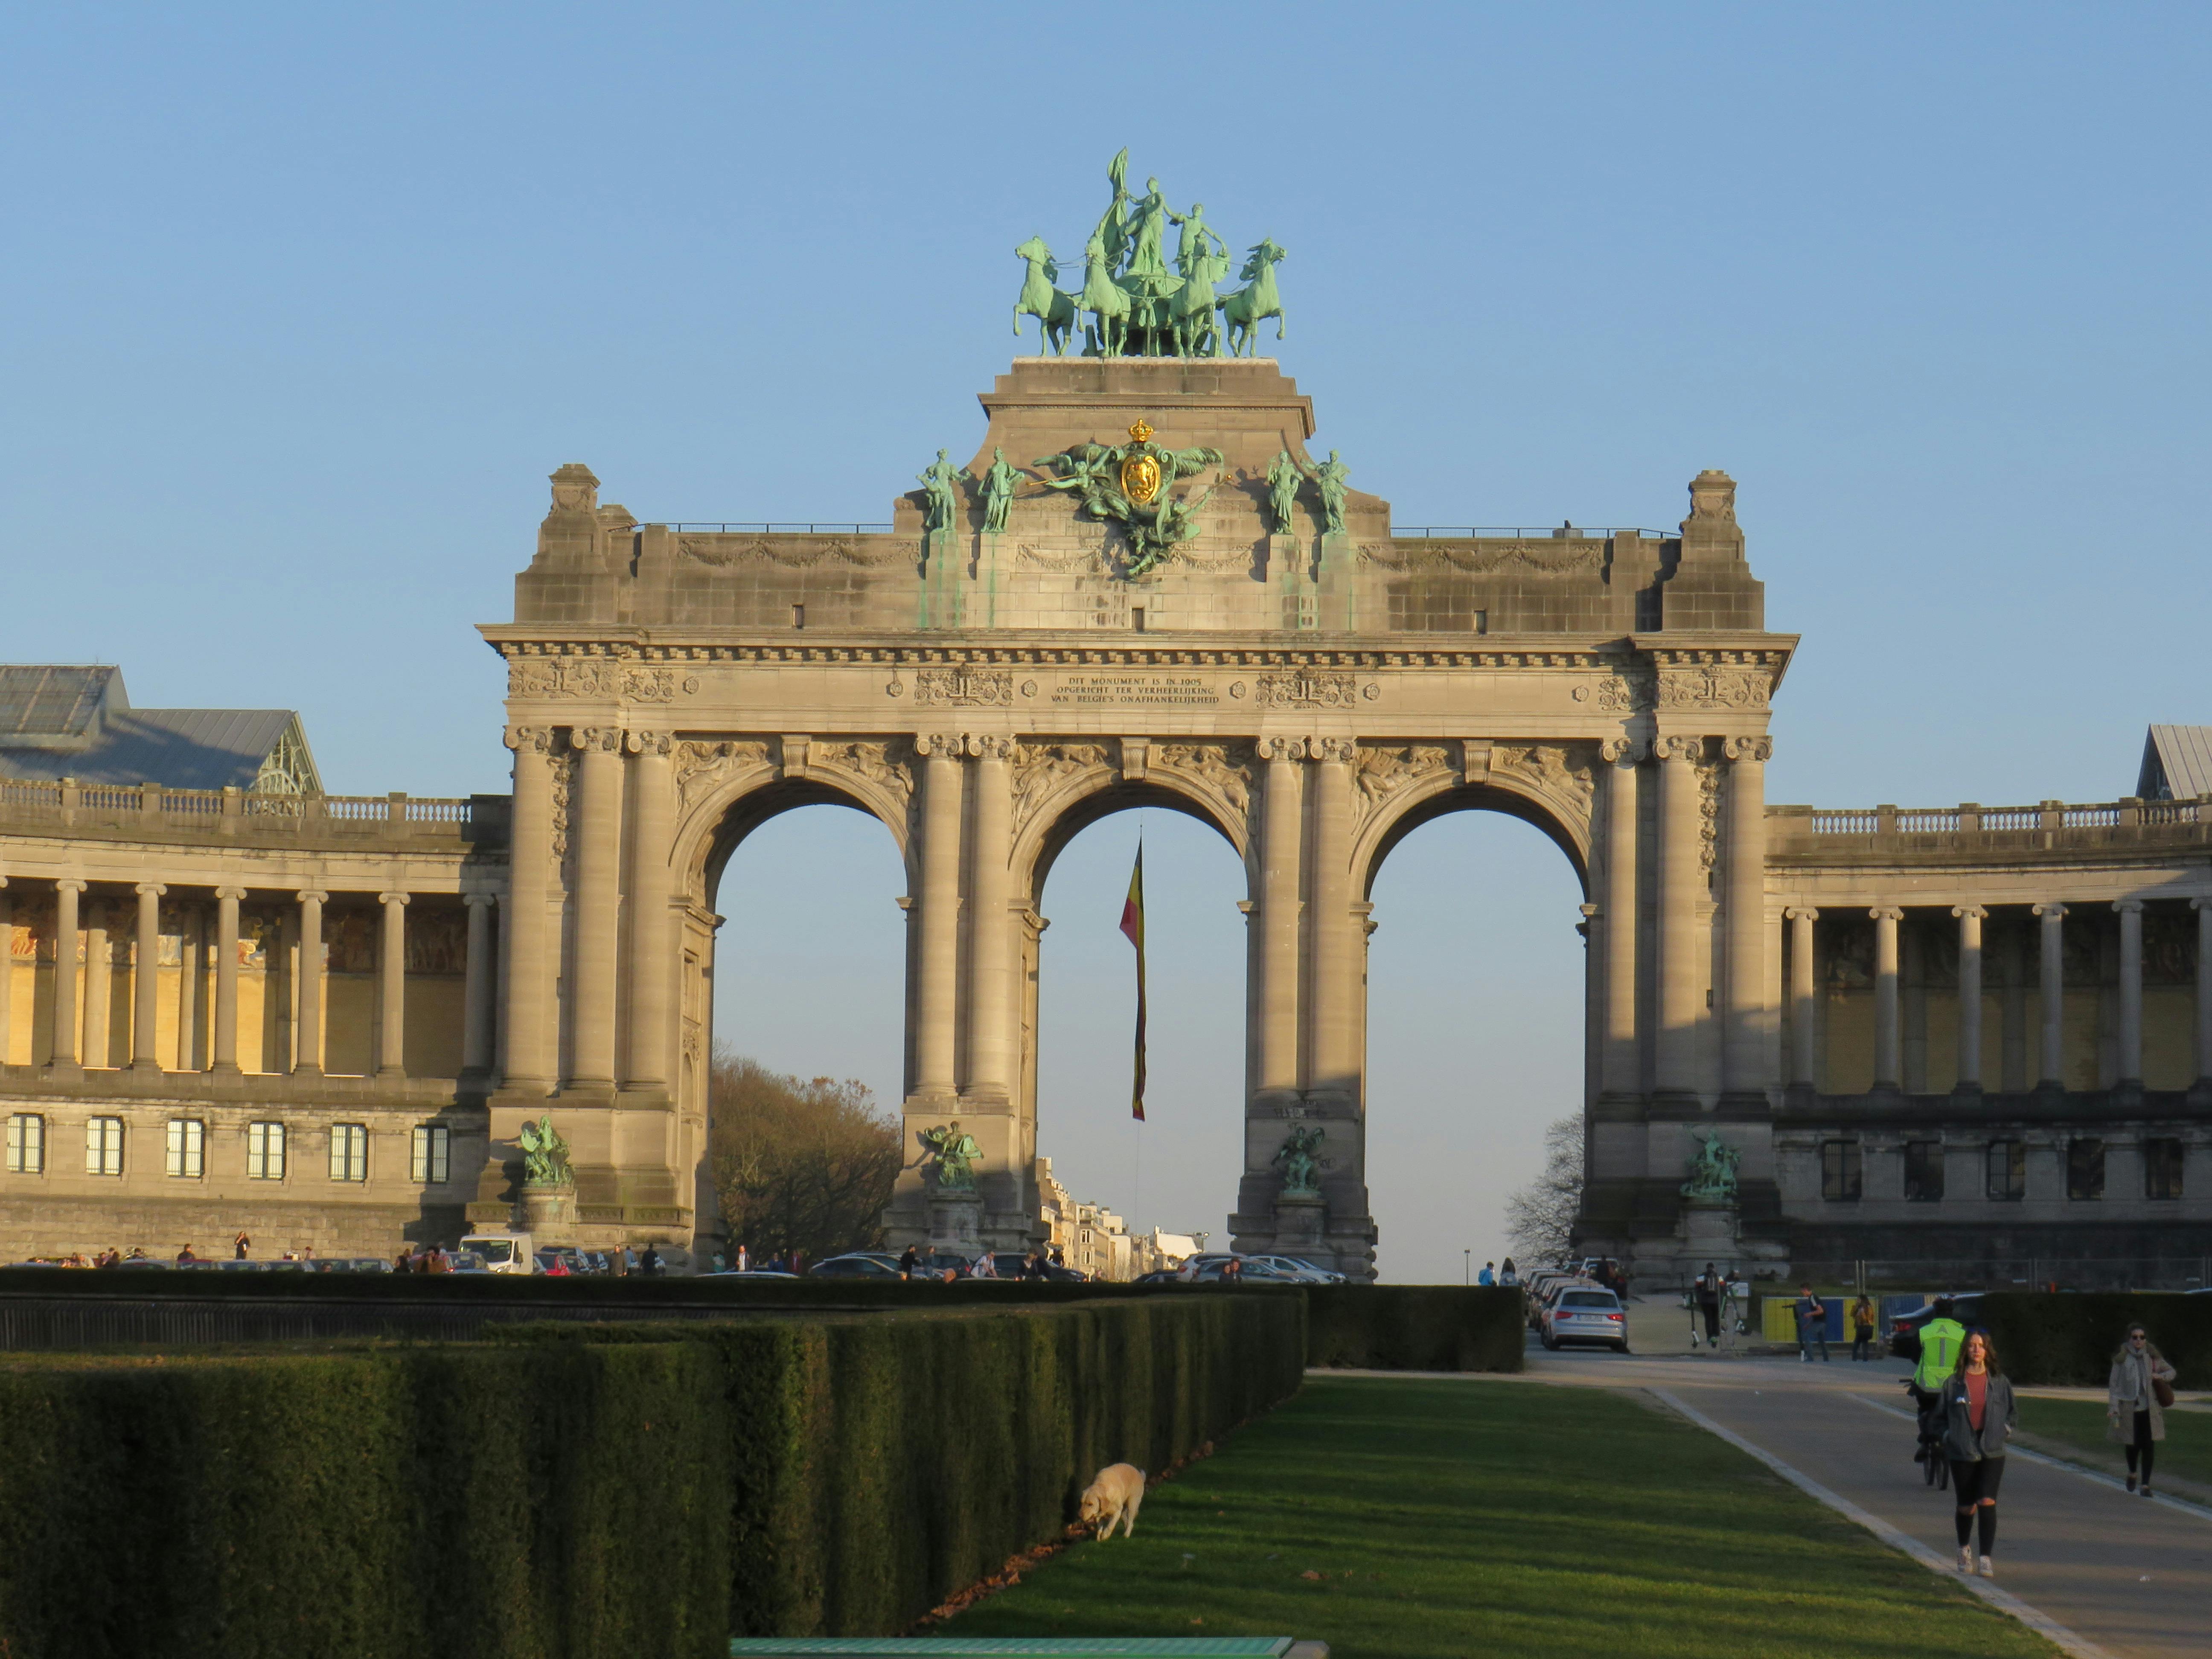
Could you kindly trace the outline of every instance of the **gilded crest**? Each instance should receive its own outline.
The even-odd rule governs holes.
[[[1158,459],[1148,453],[1127,457],[1121,464],[1120,476],[1122,492],[1130,501],[1139,505],[1149,505],[1157,496],[1162,485],[1162,470]]]

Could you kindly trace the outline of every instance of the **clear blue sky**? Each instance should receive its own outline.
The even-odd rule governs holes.
[[[2206,191],[2212,16],[2203,7],[1285,7],[1192,14],[1165,40],[1030,6],[14,7],[0,15],[0,130],[11,188],[0,276],[0,415],[18,503],[6,514],[0,656],[121,662],[143,703],[297,706],[335,790],[501,788],[497,664],[468,625],[502,616],[556,464],[580,459],[641,518],[876,518],[930,453],[980,431],[974,397],[1006,363],[1018,241],[1036,232],[1066,250],[1097,212],[1104,161],[1121,145],[1241,246],[1268,234],[1286,248],[1285,366],[1316,399],[1322,434],[1406,522],[1673,524],[1700,467],[1730,470],[1772,625],[1806,635],[1777,710],[1771,799],[1848,804],[2108,799],[2130,786],[2146,723],[2206,720]],[[1464,819],[1413,836],[1382,878],[1376,951],[1376,1185],[1388,1273],[1430,1278],[1496,1252],[1498,1197],[1534,1168],[1540,1125],[1577,1098],[1574,884],[1557,855],[1519,825]],[[806,970],[726,975],[723,1031],[776,1065],[896,1085],[896,872],[879,830],[812,812],[770,830],[732,866],[730,951]],[[1147,1130],[1139,1220],[1219,1228],[1234,1155],[1241,955],[1226,852],[1182,823],[1150,829],[1153,880],[1183,914],[1159,927],[1190,979],[1154,1056],[1175,1104]],[[1128,988],[1113,923],[1135,828],[1122,817],[1080,838],[1048,892],[1045,1144],[1081,1191],[1131,1202],[1137,1149],[1114,1114]],[[833,988],[871,1012],[828,1024],[817,1013]]]

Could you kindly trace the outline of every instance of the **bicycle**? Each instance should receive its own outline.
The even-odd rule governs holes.
[[[1936,1425],[1933,1409],[1934,1402],[1908,1377],[1902,1385],[1912,1399],[1917,1412],[1916,1459],[1923,1467],[1924,1485],[1941,1492],[1949,1487],[1948,1460],[1943,1455],[1940,1430]]]

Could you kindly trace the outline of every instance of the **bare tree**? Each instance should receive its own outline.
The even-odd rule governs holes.
[[[1539,1177],[1509,1197],[1507,1203],[1507,1235],[1524,1270],[1558,1264],[1568,1257],[1572,1245],[1572,1231],[1580,1206],[1584,1180],[1583,1124],[1579,1114],[1559,1118],[1547,1127],[1545,1136],[1545,1165]]]
[[[719,1045],[710,1071],[710,1171],[730,1243],[745,1243],[756,1261],[801,1250],[811,1259],[881,1243],[881,1214],[890,1200],[902,1157],[897,1121],[878,1108],[871,1090],[857,1080],[805,1079],[775,1073]]]

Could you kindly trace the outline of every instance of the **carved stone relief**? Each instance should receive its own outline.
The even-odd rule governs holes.
[[[807,764],[810,774],[818,772],[842,773],[865,780],[891,796],[904,809],[913,795],[913,775],[908,762],[913,749],[909,739],[896,738],[845,741],[814,741],[810,746]]]
[[[712,742],[686,740],[675,744],[674,761],[679,799],[685,805],[718,788],[727,778],[750,768],[767,765],[769,759],[769,745],[765,739],[734,739]]]
[[[515,659],[509,663],[509,696],[514,697],[619,698],[647,702],[667,702],[697,690],[697,679],[664,667],[642,667],[617,661],[555,658]]]
[[[1644,711],[1654,707],[1657,700],[1650,671],[1638,667],[1624,672],[1606,674],[1593,681],[1576,685],[1571,694],[1575,702],[1589,703],[1604,712],[1625,714]]]
[[[1604,563],[1604,544],[1597,540],[1522,541],[1504,544],[1431,542],[1411,539],[1359,544],[1360,561],[1393,569],[1447,568],[1477,574],[1514,569],[1554,576],[1597,571]]]
[[[915,673],[915,702],[919,705],[957,705],[1006,707],[1013,703],[1012,673],[1008,670],[950,669],[918,669]]]
[[[1018,744],[1013,762],[1013,831],[1017,836],[1060,784],[1082,772],[1106,768],[1109,751],[1103,744],[1077,742],[1024,742]]]
[[[548,761],[550,786],[552,842],[555,858],[562,871],[562,880],[566,883],[569,842],[570,799],[578,758],[574,750],[559,750],[550,756]]]
[[[1355,677],[1350,673],[1322,672],[1298,672],[1291,673],[1262,674],[1257,677],[1255,691],[1255,702],[1261,708],[1350,708],[1358,694]]]
[[[811,536],[742,541],[733,537],[679,537],[678,544],[680,553],[702,563],[721,568],[745,562],[767,563],[791,568],[809,568],[831,561],[865,568],[888,565],[902,562],[920,562],[920,544],[894,542],[863,546],[842,539],[817,540]]]
[[[1360,791],[1354,803],[1362,818],[1382,805],[1389,796],[1420,778],[1453,770],[1449,750],[1440,744],[1383,745],[1362,744],[1358,750],[1355,776]]]
[[[1664,670],[1658,677],[1657,702],[1661,708],[1687,707],[1741,708],[1761,708],[1768,707],[1771,678],[1765,669],[1753,667],[1699,666]]]
[[[1568,744],[1492,744],[1489,768],[1492,775],[1509,775],[1530,784],[1553,800],[1569,805],[1587,823],[1595,793],[1596,757],[1594,745],[1583,743]]]
[[[1152,763],[1165,771],[1181,773],[1200,781],[1241,815],[1248,811],[1254,781],[1252,746],[1248,743],[1232,744],[1170,743],[1156,745]]]

